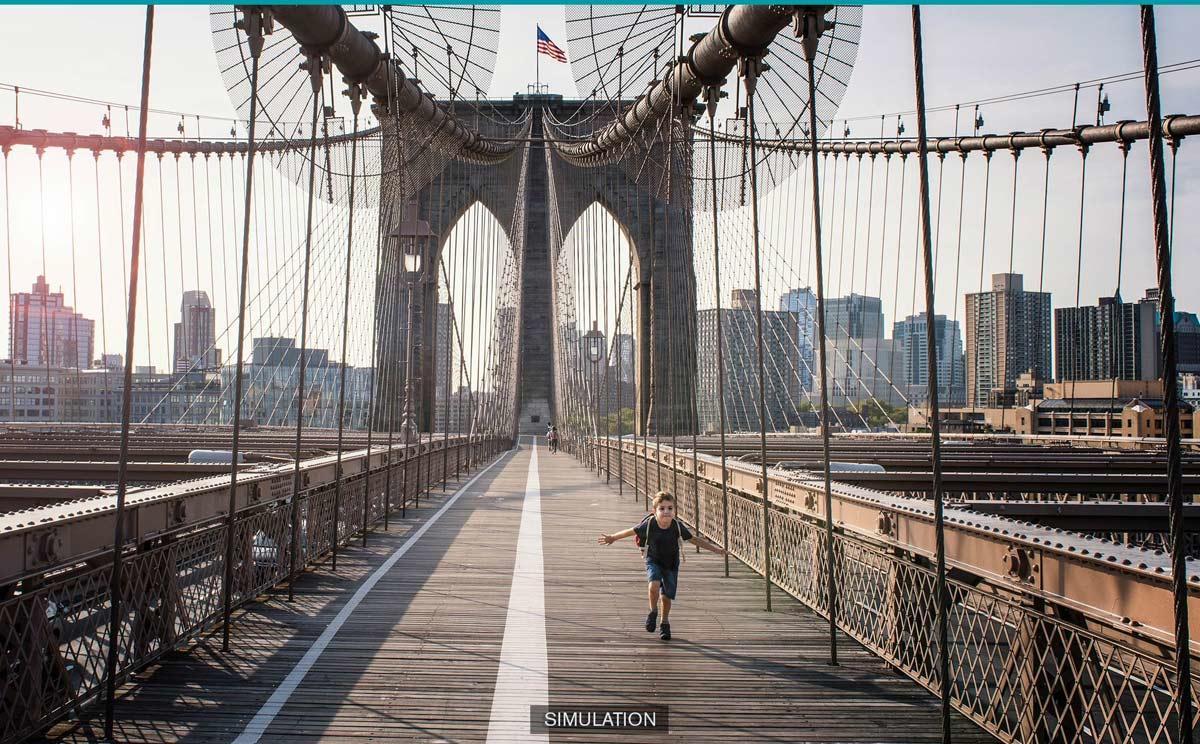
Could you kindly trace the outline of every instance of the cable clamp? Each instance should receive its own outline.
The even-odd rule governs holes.
[[[1048,142],[1048,134],[1055,130],[1048,128],[1043,128],[1039,134],[1039,145],[1041,150],[1048,160],[1055,147]]]
[[[767,71],[771,68],[762,61],[766,53],[765,49],[761,54],[750,56],[740,56],[738,60],[738,72],[743,81],[744,87],[748,95],[753,95],[756,88],[757,80],[763,72]]]
[[[342,93],[347,96],[350,100],[352,112],[355,116],[359,115],[362,104],[368,93],[365,83],[353,81],[343,76],[343,82],[348,86]]]
[[[332,66],[331,59],[320,50],[312,47],[302,47],[301,52],[305,59],[299,65],[299,69],[308,72],[313,92],[320,93],[322,87],[324,74],[331,72]]]
[[[1131,148],[1133,142],[1132,138],[1127,138],[1124,133],[1125,128],[1129,125],[1133,124],[1133,120],[1121,120],[1116,123],[1116,130],[1117,144],[1123,155],[1127,155]]]
[[[1185,135],[1171,133],[1171,127],[1175,120],[1182,118],[1182,115],[1175,114],[1163,117],[1162,122],[1162,135],[1167,145],[1175,152]]]
[[[1082,133],[1086,126],[1084,125],[1078,125],[1065,134],[1072,140],[1080,152],[1083,157],[1086,157],[1090,148],[1090,144],[1085,141],[1082,137]]]
[[[262,6],[236,6],[242,13],[242,17],[234,22],[234,27],[244,32],[246,35],[252,59],[258,59],[264,47],[264,36],[274,33],[274,19],[269,10]]]
[[[717,108],[720,100],[728,97],[728,93],[721,88],[727,80],[724,79],[712,85],[707,85],[703,88],[702,95],[705,105],[707,114],[710,120],[714,120]]]
[[[815,60],[820,38],[825,32],[834,29],[835,23],[825,18],[825,14],[832,10],[835,6],[802,6],[795,11],[793,30],[796,37],[800,38],[803,52],[806,62]]]

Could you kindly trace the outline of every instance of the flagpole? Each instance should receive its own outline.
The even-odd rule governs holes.
[[[541,33],[540,24],[537,27],[537,35],[535,38],[535,94],[540,95],[540,37]]]

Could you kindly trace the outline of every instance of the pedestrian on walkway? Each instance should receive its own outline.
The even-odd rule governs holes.
[[[636,526],[614,534],[602,534],[598,539],[598,543],[607,545],[630,536],[636,536],[637,543],[643,550],[648,581],[649,612],[645,624],[646,632],[654,632],[657,624],[661,640],[671,640],[669,614],[676,595],[678,574],[682,552],[682,542],[687,541],[719,555],[726,554],[723,549],[700,535],[694,534],[682,521],[675,517],[675,497],[669,492],[659,490],[652,502],[653,512]],[[660,624],[658,624],[660,597],[662,607]]]
[[[547,439],[550,453],[553,454],[558,452],[559,437],[556,426],[551,425],[548,430]]]

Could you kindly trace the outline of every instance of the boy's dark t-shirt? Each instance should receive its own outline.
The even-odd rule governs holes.
[[[667,528],[661,528],[652,514],[633,528],[641,544],[647,548],[646,557],[647,562],[652,562],[667,570],[676,571],[680,564],[680,556],[679,539],[689,540],[693,537],[686,524],[676,518]],[[646,539],[649,532],[649,540]]]

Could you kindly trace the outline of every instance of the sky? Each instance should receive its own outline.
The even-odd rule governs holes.
[[[1137,6],[935,6],[923,8],[927,100],[935,107],[1138,70],[1141,64]],[[5,6],[0,9],[0,83],[133,104],[138,99],[144,9],[136,6]],[[234,111],[221,80],[209,31],[208,6],[171,6],[157,8],[152,98],[153,108],[203,115],[200,135],[227,136]],[[856,66],[837,118],[848,120],[853,136],[878,136],[881,114],[911,111],[913,103],[909,6],[867,6]],[[536,23],[571,55],[561,6],[512,6],[502,9],[500,42],[490,95],[501,98],[526,90],[533,67]],[[1094,181],[1090,181],[1081,298],[1086,303],[1112,291],[1113,233],[1119,193],[1115,158],[1097,154]],[[1200,249],[1196,244],[1200,174],[1196,158],[1181,156],[1178,189],[1181,208],[1176,241],[1176,282],[1180,308],[1200,310]],[[1071,124],[1072,95],[1059,94],[982,107],[987,131],[996,132]],[[1157,9],[1161,65],[1200,58],[1200,7],[1164,6]],[[92,106],[39,99],[22,94],[19,114],[24,127],[98,133],[102,111]],[[39,239],[30,213],[38,208],[24,188],[14,188],[13,206],[24,218],[15,220],[13,286],[25,290],[42,268],[21,251]],[[1154,282],[1145,200],[1130,204],[1128,286],[1143,288]],[[1164,113],[1200,113],[1200,69],[1163,76]],[[1106,87],[1112,106],[1107,121],[1145,118],[1140,79]],[[1058,255],[1069,256],[1077,210],[1068,204],[1079,185],[1064,174],[1062,209],[1052,209],[1051,231],[1062,243]],[[1036,210],[1023,202],[1018,228],[1018,263],[1028,265],[1037,241]],[[52,223],[50,273],[63,269],[63,245],[70,239],[61,223],[62,204],[42,206]],[[542,60],[541,79],[554,92],[576,95],[569,66]],[[1053,268],[1049,282],[1059,307],[1074,297],[1074,265]],[[1040,184],[1040,167],[1027,166],[1022,164],[1021,194],[1030,199]],[[97,317],[97,289],[85,281],[76,303],[88,316]],[[1130,181],[1145,195],[1145,149],[1131,158]],[[9,88],[0,88],[0,126],[13,124],[15,97]],[[28,184],[36,175],[29,158],[12,158],[15,181]],[[953,113],[932,113],[930,132],[949,135],[954,129]],[[1084,91],[1077,108],[1080,122],[1094,117],[1095,88]],[[174,135],[177,115],[152,116],[151,132]],[[1011,186],[1007,156],[992,188],[1003,194]],[[768,240],[786,241],[786,224],[768,225]],[[967,200],[979,200],[978,182],[970,171]],[[960,301],[939,284],[940,307]],[[124,111],[114,111],[114,132],[124,132]],[[734,270],[735,282],[750,281],[743,267]],[[886,134],[894,133],[895,115],[885,118]],[[795,203],[794,194],[775,197],[785,206]],[[904,117],[908,135],[916,131],[913,118]],[[1001,212],[1010,205],[1002,199],[993,204]],[[109,327],[119,331],[119,319],[109,318]],[[734,215],[725,230],[743,218]],[[196,134],[189,117],[187,135]]]

